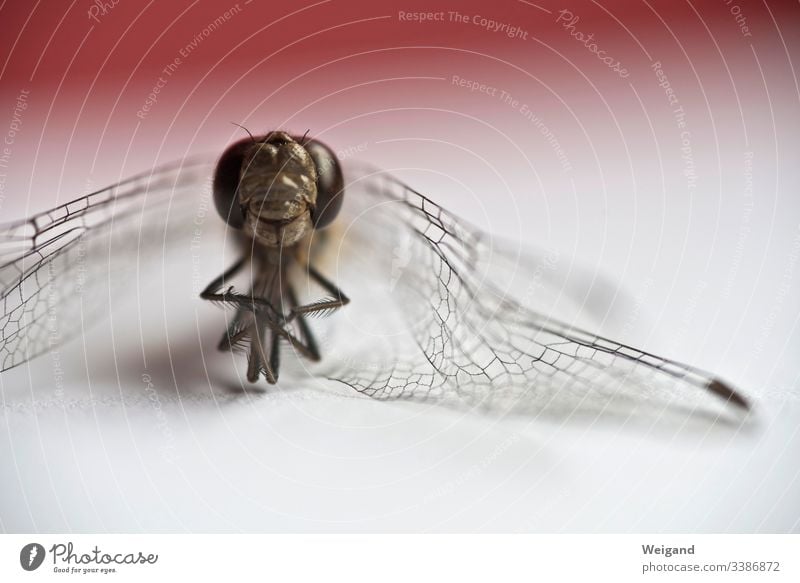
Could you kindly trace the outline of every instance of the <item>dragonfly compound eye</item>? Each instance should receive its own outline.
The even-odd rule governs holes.
[[[318,178],[316,207],[312,217],[315,229],[322,229],[331,223],[339,213],[342,206],[344,195],[344,182],[341,166],[334,152],[327,145],[315,140],[310,140],[303,145],[311,155],[316,166]]]
[[[218,212],[228,225],[236,229],[242,229],[244,225],[244,216],[239,203],[238,191],[242,165],[246,154],[253,142],[248,138],[233,144],[223,153],[218,162],[216,167],[213,184],[213,193],[215,206]]]

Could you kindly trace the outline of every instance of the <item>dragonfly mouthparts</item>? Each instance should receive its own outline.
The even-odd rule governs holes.
[[[308,210],[308,206],[305,200],[301,198],[298,200],[295,193],[276,193],[273,191],[265,195],[250,200],[249,207],[249,214],[251,214],[261,221],[276,222],[274,221],[283,222],[294,220]]]

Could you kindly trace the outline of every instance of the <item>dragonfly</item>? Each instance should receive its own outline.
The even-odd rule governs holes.
[[[746,412],[751,404],[740,391],[710,372],[595,334],[534,307],[535,297],[519,298],[500,282],[533,276],[538,261],[442,207],[392,174],[362,163],[343,163],[324,142],[278,130],[238,140],[217,159],[188,159],[160,166],[52,209],[0,227],[0,371],[6,371],[60,346],[104,313],[103,303],[92,300],[101,289],[111,297],[126,285],[118,270],[137,269],[148,260],[148,246],[163,252],[182,236],[167,220],[186,227],[187,208],[197,213],[197,193],[211,180],[214,206],[241,256],[201,291],[198,298],[232,310],[218,349],[247,356],[247,381],[277,383],[286,346],[298,358],[320,366],[309,374],[340,383],[374,399],[451,403],[479,408],[543,412],[554,407],[567,413],[589,404],[596,410],[622,405],[633,411],[644,403],[695,408],[709,400],[726,409]],[[337,282],[325,270],[325,255],[336,256]],[[331,232],[347,232],[337,245]],[[246,273],[248,288],[234,283]],[[333,320],[320,337],[316,329]]]

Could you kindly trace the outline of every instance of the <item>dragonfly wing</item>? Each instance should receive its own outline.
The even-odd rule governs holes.
[[[7,370],[43,353],[54,349],[69,339],[82,333],[89,324],[107,311],[110,300],[130,287],[130,276],[143,264],[168,248],[174,239],[185,235],[191,228],[191,209],[196,208],[210,173],[208,163],[203,161],[186,161],[160,167],[21,221],[0,225],[0,371]]]
[[[746,410],[747,402],[732,387],[703,371],[591,333],[535,309],[548,282],[536,275],[547,269],[548,254],[522,254],[462,220],[389,174],[361,167],[349,175],[343,241],[335,256],[349,259],[336,263],[336,277],[353,297],[343,315],[349,323],[325,334],[344,334],[336,330],[353,329],[349,337],[333,343],[334,351],[326,375],[374,398],[451,401],[478,407],[535,411],[559,409],[569,412],[583,409],[631,411],[647,403],[661,407],[670,405],[693,409],[720,398]]]

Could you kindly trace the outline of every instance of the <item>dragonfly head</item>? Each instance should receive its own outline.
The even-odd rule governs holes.
[[[243,230],[262,244],[273,247],[294,245],[308,235],[313,229],[326,227],[338,213],[343,197],[342,173],[335,155],[328,147],[315,140],[305,140],[293,137],[283,131],[273,131],[266,135],[243,140],[230,146],[219,160],[214,179],[214,197],[217,210],[230,226]]]

